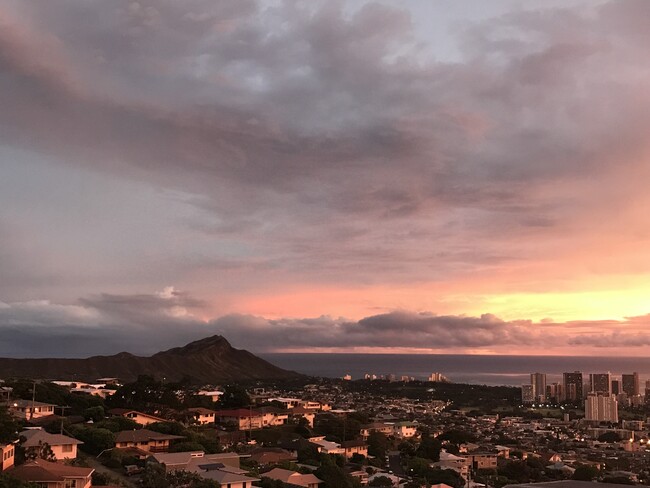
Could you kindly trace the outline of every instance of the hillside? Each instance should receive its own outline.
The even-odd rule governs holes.
[[[196,383],[219,383],[228,381],[266,379],[279,379],[297,377],[297,373],[281,369],[247,351],[233,348],[225,338],[217,335],[196,341],[183,346],[156,353],[149,357],[143,357],[124,352],[110,356],[95,356],[83,359],[61,359],[57,358],[23,359],[0,358],[0,371],[3,378],[19,377],[28,378],[90,381],[104,377],[116,377],[124,381],[135,380],[138,375],[151,375],[157,378],[165,378],[170,381],[176,381],[187,378]]]

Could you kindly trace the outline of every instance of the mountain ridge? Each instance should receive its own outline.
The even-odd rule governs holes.
[[[297,373],[282,369],[256,356],[248,351],[234,348],[222,335],[214,335],[156,353],[150,356],[139,356],[123,351],[113,355],[92,356],[87,358],[28,358],[22,359],[0,358],[0,371],[4,379],[13,377],[26,378],[90,381],[103,377],[116,377],[123,381],[133,381],[140,375],[149,375],[171,381],[187,379],[195,383],[217,383],[240,380],[259,380],[286,379],[302,376]]]

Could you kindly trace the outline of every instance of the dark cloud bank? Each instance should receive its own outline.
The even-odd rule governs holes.
[[[335,349],[349,351],[358,348],[410,348],[438,350],[490,350],[503,346],[519,349],[541,344],[610,347],[637,347],[650,345],[650,334],[643,331],[650,322],[650,316],[628,318],[624,321],[594,321],[555,323],[548,320],[537,323],[529,321],[505,321],[487,313],[479,317],[447,316],[399,311],[371,316],[357,321],[328,317],[272,320],[250,315],[229,315],[208,321],[197,320],[191,313],[203,304],[170,288],[159,294],[121,296],[107,294],[81,300],[78,305],[58,305],[47,302],[0,303],[0,356],[11,357],[83,357],[94,354],[111,354],[124,350],[135,353],[149,354],[213,334],[223,334],[234,346],[260,352],[294,349]],[[605,329],[613,332],[592,332]]]

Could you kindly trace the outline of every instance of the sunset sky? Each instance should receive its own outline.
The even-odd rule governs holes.
[[[217,333],[251,351],[424,352],[495,354],[560,354],[647,355],[650,335],[650,1],[539,0],[281,1],[228,0],[54,1],[0,0],[0,356],[85,356],[124,350],[145,354]]]

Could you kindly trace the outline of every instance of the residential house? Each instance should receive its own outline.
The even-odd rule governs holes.
[[[88,385],[80,387],[72,388],[71,392],[79,393],[83,393],[91,395],[100,397],[105,399],[106,398],[113,395],[117,390],[115,389],[107,388],[103,385]]]
[[[55,405],[47,403],[19,399],[13,401],[8,404],[9,408],[9,411],[14,417],[29,421],[33,419],[37,419],[54,415],[55,411],[54,412]]]
[[[11,387],[7,387],[3,386],[0,385],[0,404],[9,402],[13,390]]]
[[[77,455],[77,446],[84,443],[74,438],[59,434],[51,434],[39,428],[35,429],[28,429],[21,432],[18,437],[26,439],[20,444],[24,449],[35,448],[45,444],[49,445],[57,461],[67,459],[76,459]]]
[[[330,441],[325,440],[325,436],[319,436],[315,437],[309,438],[309,442],[311,442],[318,450],[318,452],[326,454],[336,454],[345,455],[345,449],[338,443]]]
[[[293,471],[279,468],[275,468],[260,475],[263,478],[268,478],[274,480],[278,480],[290,485],[293,486],[309,488],[318,488],[319,484],[324,483],[324,482],[311,473],[307,474],[303,474]]]
[[[122,431],[116,434],[115,441],[115,448],[136,448],[144,451],[153,452],[167,452],[170,446],[170,442],[176,440],[185,438],[181,436],[163,434],[145,429],[138,430]]]
[[[218,402],[221,395],[223,395],[223,391],[213,390],[202,390],[197,393],[197,394],[202,396],[206,396],[210,398],[214,402]]]
[[[194,408],[189,408],[188,411],[190,415],[198,424],[203,425],[210,424],[214,424],[215,420],[215,412],[216,411],[201,407]]]
[[[269,398],[268,401],[276,403],[281,404],[283,408],[287,409],[291,409],[296,407],[300,405],[303,400],[296,398],[274,397],[275,398]]]
[[[202,451],[188,451],[190,452],[166,453],[153,453],[149,460],[153,460],[165,466],[167,472],[174,471],[185,471],[197,473],[202,471],[201,466],[209,465],[222,464],[224,468],[233,468],[237,471],[240,467],[240,458],[247,457],[237,453],[229,452],[214,454],[206,454]]]
[[[345,450],[344,455],[348,459],[357,454],[366,457],[368,456],[368,446],[364,440],[360,439],[355,440],[345,441],[341,443],[341,447]]]
[[[465,457],[459,456],[449,453],[443,449],[440,453],[439,461],[432,464],[433,467],[438,467],[442,469],[451,469],[455,471],[465,478],[466,478],[469,473],[469,465],[468,461]]]
[[[296,419],[304,418],[308,423],[309,427],[313,427],[314,421],[316,415],[313,410],[310,410],[303,407],[296,407],[296,408],[289,410],[288,413],[291,418]]]
[[[167,422],[163,418],[141,412],[134,410],[125,409],[121,408],[115,408],[108,411],[109,414],[113,416],[121,416],[132,420],[141,425],[145,426],[154,423],[163,422]]]
[[[0,472],[4,471],[14,466],[15,450],[15,446],[13,443],[5,444],[0,443]]]
[[[40,488],[91,488],[93,468],[70,466],[65,464],[49,462],[41,459],[36,459],[15,467],[8,471],[12,476],[22,481],[33,483]]]
[[[467,461],[468,465],[474,470],[481,469],[496,469],[497,465],[497,454],[491,453],[471,452],[473,453],[461,454]]]
[[[276,426],[284,425],[287,423],[289,414],[286,410],[279,409],[274,407],[261,407],[257,409],[256,408],[256,412],[262,415],[262,421],[263,427]]]
[[[418,424],[415,422],[404,421],[402,422],[397,422],[393,424],[393,433],[396,437],[404,439],[409,438],[414,438],[417,434],[417,430]]]
[[[254,478],[247,475],[247,471],[239,468],[239,459],[241,456],[235,453],[224,453],[207,455],[199,451],[189,452],[162,454],[154,454],[151,459],[164,465],[167,471],[171,471],[182,470],[197,474],[203,478],[217,481],[224,488],[252,488],[254,482],[259,481],[259,478]]]
[[[215,419],[217,423],[233,425],[237,430],[260,429],[258,428],[283,425],[287,423],[289,415],[287,411],[273,407],[262,407],[257,409],[243,409],[221,410],[215,412]]]
[[[238,430],[258,429],[263,427],[264,419],[263,415],[251,409],[231,409],[229,410],[219,410],[215,412],[215,421],[222,424],[226,424],[234,426]]]
[[[307,410],[317,410],[315,411],[321,410],[321,403],[316,401],[305,400],[301,400],[298,404],[298,407],[300,407]]]
[[[360,485],[365,487],[368,483],[369,475],[365,470],[355,470],[349,472],[350,476],[351,476],[357,480],[358,480]]]
[[[372,432],[380,432],[388,436],[393,434],[393,425],[391,424],[380,422],[376,422],[363,426],[361,429],[361,437],[366,441]]]
[[[265,465],[278,464],[286,461],[290,462],[294,462],[298,459],[296,455],[282,448],[275,448],[263,447],[255,449],[251,452],[250,459],[260,465]]]
[[[219,465],[200,465],[201,471],[197,473],[203,478],[214,480],[218,482],[222,488],[252,488],[254,482],[260,481],[260,479],[251,477],[241,472],[235,472],[226,468],[220,468]]]
[[[510,448],[506,446],[499,445],[495,445],[494,447],[497,451],[498,458],[499,457],[501,457],[505,459],[509,459],[510,457],[511,448]]]

